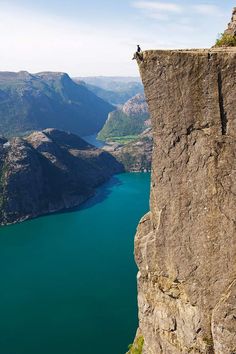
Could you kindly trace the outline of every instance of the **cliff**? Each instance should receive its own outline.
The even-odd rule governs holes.
[[[152,121],[154,146],[153,156],[150,207],[150,212],[141,219],[135,239],[135,257],[139,269],[138,278],[139,332],[144,339],[143,354],[158,354],[201,353],[232,354],[236,352],[236,172],[236,114],[235,90],[236,86],[236,48],[193,50],[146,51],[138,62]]]
[[[79,205],[93,195],[96,187],[110,178],[115,173],[122,172],[123,168],[110,154],[94,147],[75,135],[54,129],[47,129],[41,132],[35,132],[23,139],[19,138],[14,138],[10,140],[3,138],[0,139],[0,225],[13,223],[38,216],[74,207]]]
[[[114,107],[100,98],[90,91],[84,85],[76,84],[66,73],[46,72],[36,74],[32,74],[22,71],[17,73],[11,72],[0,72],[0,135],[10,137],[18,135],[24,135],[35,130],[42,130],[50,127],[68,131],[83,136],[97,133],[103,126],[107,118],[109,112],[113,111]]]

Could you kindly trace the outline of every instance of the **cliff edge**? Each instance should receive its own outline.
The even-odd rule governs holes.
[[[144,339],[143,354],[213,353],[222,354],[232,354],[236,352],[236,161],[236,102],[235,98],[236,78],[236,48],[214,48],[199,50],[169,50],[144,51],[142,59],[138,62],[152,121],[154,146],[152,172],[150,211],[140,222],[135,240],[135,257],[139,268],[138,284],[139,330]]]

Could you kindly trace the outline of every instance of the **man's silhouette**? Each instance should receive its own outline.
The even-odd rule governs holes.
[[[142,59],[142,51],[140,45],[137,45],[137,49],[136,52],[135,52],[133,57],[132,60],[139,58],[141,61]]]

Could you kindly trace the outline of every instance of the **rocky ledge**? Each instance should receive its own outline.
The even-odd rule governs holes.
[[[94,147],[75,135],[54,129],[48,129],[35,132],[25,138],[14,138],[10,140],[3,138],[0,139],[0,224],[3,225],[21,221],[41,215],[71,208],[79,205],[93,195],[96,187],[106,181],[115,173],[123,171],[121,164],[117,162],[115,158],[108,153]]]
[[[236,78],[236,48],[193,50],[146,51],[138,62],[152,121],[154,145],[152,171],[150,211],[140,222],[135,241],[135,257],[139,269],[138,278],[139,332],[144,340],[142,354],[159,354],[200,353],[231,354],[236,353],[236,200],[236,102],[235,98]]]

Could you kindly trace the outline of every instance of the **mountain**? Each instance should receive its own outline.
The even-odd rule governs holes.
[[[78,78],[75,78],[83,81],[87,84],[93,85],[99,87],[100,87],[106,90],[117,91],[121,90],[133,83],[140,83],[141,85],[141,78],[139,77],[135,77],[115,76],[90,76],[88,77],[76,77]]]
[[[11,72],[0,72],[0,134],[6,136],[22,135],[34,130],[41,130],[49,127],[69,131],[83,136],[93,134],[99,131],[103,126],[107,118],[108,113],[115,109],[113,106],[95,95],[83,85],[77,84],[65,73],[46,72],[35,74],[24,72],[15,73]]]
[[[120,108],[110,113],[106,122],[104,126],[98,135],[98,139],[103,140],[114,140],[114,138],[120,137],[124,136],[137,135],[143,132],[146,128],[150,126],[148,107],[145,98],[144,94],[138,94],[129,100]]]
[[[83,140],[76,135],[53,129],[45,129],[47,130],[34,132],[24,139],[19,137],[8,140],[5,138],[0,138],[0,224],[7,224],[16,222],[57,211],[74,207],[79,205],[94,194],[95,187],[106,181],[115,173],[122,172],[123,168],[121,164],[117,162],[115,158],[108,153],[94,147]]]
[[[75,78],[74,81],[80,84],[84,84],[88,89],[99,97],[103,99],[111,104],[118,105],[123,104],[129,99],[139,93],[143,93],[143,86],[139,78],[125,77],[82,77],[80,78]]]
[[[98,139],[106,141],[106,145],[102,148],[106,151],[110,152],[124,167],[125,171],[134,172],[145,172],[151,170],[151,165],[152,147],[153,145],[151,123],[149,117],[148,107],[145,98],[144,94],[137,94],[129,100],[121,107],[110,113],[106,122],[103,128],[98,135]]]

